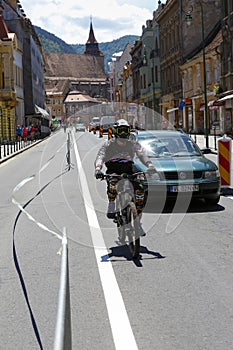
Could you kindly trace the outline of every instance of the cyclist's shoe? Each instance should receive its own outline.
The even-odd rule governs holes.
[[[107,218],[111,219],[115,219],[115,202],[109,202],[108,207],[107,214]]]
[[[143,228],[141,222],[139,222],[139,233],[141,237],[147,236],[146,235],[146,233]]]

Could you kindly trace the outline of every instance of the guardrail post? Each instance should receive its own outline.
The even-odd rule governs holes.
[[[70,300],[69,277],[68,252],[67,237],[65,227],[63,230],[62,248],[61,261],[61,268],[60,285],[59,294],[58,307],[56,327],[54,345],[54,350],[72,350],[72,342],[71,319]]]

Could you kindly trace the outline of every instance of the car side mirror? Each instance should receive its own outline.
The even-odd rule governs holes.
[[[209,148],[204,148],[200,150],[202,151],[201,152],[204,154],[210,154],[211,153],[211,149]]]

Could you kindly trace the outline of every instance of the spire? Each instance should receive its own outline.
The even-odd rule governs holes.
[[[93,44],[98,42],[96,41],[93,29],[92,22],[92,15],[90,18],[90,26],[89,37],[86,44]]]
[[[99,49],[97,40],[95,38],[92,22],[92,16],[90,19],[90,28],[89,35],[88,39],[86,43],[86,49],[84,53],[85,54],[91,55],[94,56],[103,56],[103,54]]]

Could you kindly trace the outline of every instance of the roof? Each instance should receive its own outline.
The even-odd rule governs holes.
[[[69,88],[69,81],[68,79],[60,80],[52,80],[45,78],[45,88],[47,95],[52,94],[64,94],[68,92]]]
[[[81,93],[77,91],[71,91],[67,96],[64,102],[67,103],[77,102],[78,103],[86,102],[99,103],[99,101],[97,99],[93,98],[90,96],[86,94]]]
[[[102,62],[101,58],[96,56],[80,54],[75,54],[53,53],[45,53],[46,67],[45,77],[49,78],[53,77],[62,78],[66,78],[70,80],[76,80],[78,79],[83,80],[88,79],[92,80],[97,79],[106,80],[106,75],[104,71],[104,65],[101,64]]]
[[[9,38],[8,34],[9,32],[5,22],[2,16],[0,14],[0,39],[3,40],[1,39],[5,39]]]

